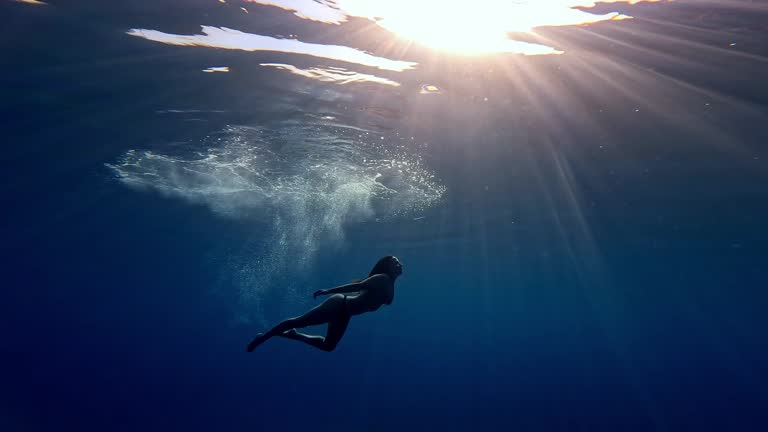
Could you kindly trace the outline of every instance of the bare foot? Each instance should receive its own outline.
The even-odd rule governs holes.
[[[264,333],[259,333],[249,344],[247,348],[247,352],[251,352],[258,346],[262,343],[264,342],[263,337]]]

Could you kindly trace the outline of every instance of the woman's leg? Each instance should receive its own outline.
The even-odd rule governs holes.
[[[325,338],[321,336],[313,335],[306,334],[297,332],[296,329],[290,329],[276,336],[278,336],[286,338],[303,342],[313,346],[319,349],[324,349],[325,343]]]
[[[300,333],[294,329],[290,329],[282,333],[277,335],[283,337],[303,342],[325,351],[333,351],[343,336],[350,320],[350,316],[346,314],[328,323],[328,329],[325,337]]]
[[[327,299],[322,303],[299,317],[288,319],[280,323],[265,333],[257,335],[249,345],[247,349],[249,352],[265,341],[273,336],[281,334],[287,330],[328,323],[335,320],[343,315],[347,316],[344,296],[340,294],[335,294]],[[344,328],[347,328],[345,323]]]

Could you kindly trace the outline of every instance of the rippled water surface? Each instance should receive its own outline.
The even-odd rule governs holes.
[[[768,425],[768,353],[765,341],[768,151],[768,5],[759,1],[430,1],[314,0],[62,1],[0,0],[3,157],[2,214],[3,285],[0,314],[3,329],[0,429],[11,431],[78,430],[444,430],[604,431],[765,430]],[[398,256],[405,267],[392,306],[354,318],[338,348],[329,354],[287,339],[272,340],[248,355],[244,346],[257,332],[317,305],[311,293],[365,277],[379,256]]]

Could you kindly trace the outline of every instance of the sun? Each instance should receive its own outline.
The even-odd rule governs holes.
[[[392,8],[389,13],[377,20],[378,25],[404,38],[412,40],[437,49],[461,52],[493,52],[502,49],[501,44],[508,40],[504,27],[498,18],[482,9],[458,7],[451,2],[424,1],[426,2],[414,2],[405,10]]]

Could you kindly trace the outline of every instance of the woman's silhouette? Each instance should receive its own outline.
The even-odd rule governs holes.
[[[385,256],[378,261],[370,272],[368,277],[364,280],[330,289],[316,291],[313,296],[333,294],[322,303],[301,316],[288,319],[280,323],[265,333],[258,334],[247,347],[247,351],[251,352],[262,343],[273,336],[279,336],[304,342],[325,351],[332,351],[341,339],[352,316],[377,310],[384,304],[390,305],[394,297],[394,282],[402,272],[402,265],[395,256]],[[326,337],[299,333],[295,329],[328,323]],[[354,295],[348,295],[344,293],[357,293]]]

